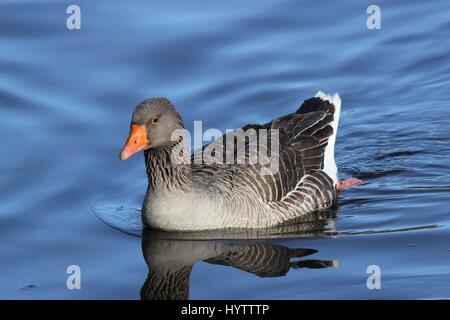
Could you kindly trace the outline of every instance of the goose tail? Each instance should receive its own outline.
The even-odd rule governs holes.
[[[323,171],[332,179],[335,184],[338,182],[338,173],[337,166],[335,160],[334,154],[334,150],[336,138],[341,108],[341,99],[338,93],[336,93],[333,95],[329,95],[319,90],[315,96],[334,105],[334,109],[333,120],[330,124],[333,129],[333,134],[329,137],[328,144],[325,149],[324,164]]]

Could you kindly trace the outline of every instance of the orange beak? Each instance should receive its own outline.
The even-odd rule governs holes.
[[[144,149],[150,146],[150,144],[147,138],[147,133],[146,126],[142,125],[132,124],[130,129],[130,133],[128,138],[120,154],[120,159],[124,161],[139,151]]]

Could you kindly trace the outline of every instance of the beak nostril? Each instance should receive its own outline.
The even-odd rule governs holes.
[[[137,140],[133,140],[135,141],[132,143],[136,144],[137,142]]]

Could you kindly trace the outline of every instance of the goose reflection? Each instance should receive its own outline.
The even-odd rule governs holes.
[[[142,244],[142,251],[149,270],[148,275],[141,289],[141,299],[148,300],[170,300],[189,299],[189,280],[194,265],[199,261],[236,268],[262,278],[285,276],[290,269],[339,267],[339,260],[317,260],[308,258],[319,251],[314,249],[300,248],[291,248],[274,242],[276,238],[299,237],[301,232],[301,236],[316,236],[324,230],[329,220],[317,219],[312,222],[277,228],[268,230],[248,231],[244,233],[232,233],[228,232],[214,233],[171,233],[146,230],[143,235]]]

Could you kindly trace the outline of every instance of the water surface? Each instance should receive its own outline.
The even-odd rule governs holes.
[[[284,299],[403,299],[450,298],[450,125],[450,3],[446,1],[378,1],[382,11],[382,29],[366,29],[366,7],[372,3],[357,0],[320,4],[316,1],[201,1],[195,0],[157,1],[76,1],[82,12],[82,30],[66,30],[66,3],[57,1],[5,1],[0,6],[0,133],[2,153],[0,188],[0,299],[139,299],[162,295],[148,279],[157,281],[160,268],[188,270],[189,289],[171,284],[176,291],[191,298]],[[340,93],[343,103],[335,155],[342,179],[353,175],[366,183],[343,193],[336,210],[302,227],[268,235],[215,235],[214,240],[140,236],[139,211],[145,190],[146,181],[142,155],[121,163],[117,155],[127,134],[131,111],[138,102],[152,96],[167,96],[176,105],[190,130],[194,120],[202,120],[204,128],[237,128],[245,124],[263,122],[295,110],[300,103],[320,90]],[[74,263],[82,269],[82,290],[66,289],[66,268]],[[382,273],[382,290],[369,290],[366,285],[369,265],[378,265]],[[245,252],[261,252],[246,260]]]

